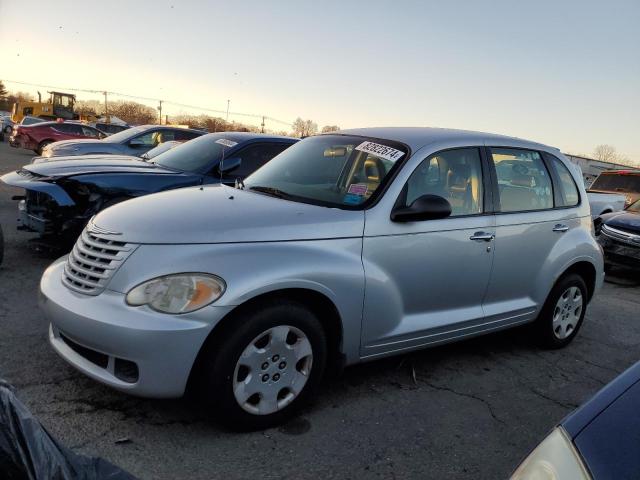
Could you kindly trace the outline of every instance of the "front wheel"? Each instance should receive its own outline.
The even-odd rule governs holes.
[[[205,361],[204,390],[213,414],[223,423],[234,430],[250,430],[267,428],[280,424],[293,416],[300,407],[313,397],[324,373],[327,351],[324,331],[316,315],[302,304],[288,301],[275,301],[257,306],[241,315],[235,315],[233,325],[228,325],[214,348],[210,349],[209,358]]]
[[[583,322],[586,311],[588,294],[586,285],[582,277],[576,274],[570,274],[561,278],[556,284],[549,295],[541,312],[535,324],[539,340],[543,347],[550,348],[561,348],[569,344],[577,334]]]

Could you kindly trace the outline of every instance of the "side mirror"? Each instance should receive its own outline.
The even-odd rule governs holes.
[[[135,138],[129,141],[129,146],[134,147],[141,147],[145,146],[146,147],[147,145],[143,140],[138,138]]]
[[[452,212],[451,204],[444,198],[440,196],[429,194],[421,196],[414,200],[410,206],[395,208],[391,213],[391,220],[395,222],[406,222],[441,219],[450,216]]]
[[[230,158],[225,158],[222,162],[218,164],[217,169],[218,173],[222,174],[224,173],[228,173],[236,169],[241,165],[242,161],[240,157],[232,157]]]

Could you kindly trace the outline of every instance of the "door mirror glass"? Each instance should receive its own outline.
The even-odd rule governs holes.
[[[440,219],[445,218],[450,216],[452,212],[452,207],[448,200],[438,195],[426,194],[417,198],[408,206],[396,207],[391,214],[391,220],[395,222],[408,222]]]
[[[241,158],[237,157],[230,157],[232,158],[225,159],[220,163],[218,164],[217,169],[218,173],[222,174],[224,173],[228,173],[236,169],[240,166],[242,162]]]

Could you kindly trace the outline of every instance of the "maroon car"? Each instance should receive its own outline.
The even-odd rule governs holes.
[[[106,134],[95,128],[79,122],[69,121],[53,121],[39,123],[27,126],[21,125],[16,125],[13,130],[9,142],[12,147],[23,148],[32,150],[40,155],[44,147],[53,142],[65,140],[86,139],[101,139],[106,137]]]

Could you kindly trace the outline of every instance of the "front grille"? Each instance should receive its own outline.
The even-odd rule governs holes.
[[[89,295],[97,295],[102,292],[115,272],[120,266],[137,247],[136,244],[127,243],[110,239],[98,234],[90,233],[85,229],[76,243],[72,251],[69,255],[64,269],[63,282],[68,288],[77,292]]]
[[[607,225],[602,225],[601,233],[610,238],[626,244],[630,244],[636,246],[640,246],[640,237],[637,233],[633,233],[625,229],[617,228],[619,227],[614,228]]]

